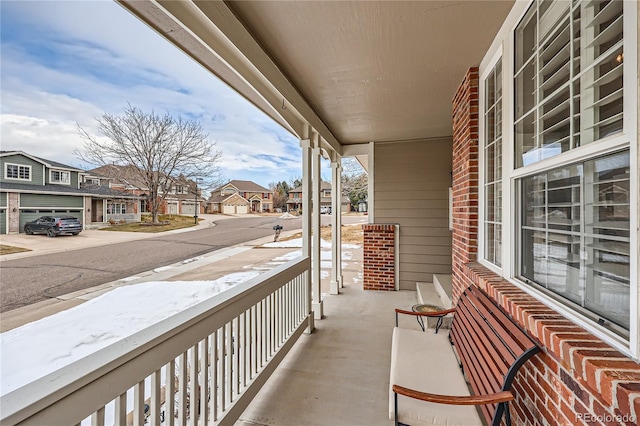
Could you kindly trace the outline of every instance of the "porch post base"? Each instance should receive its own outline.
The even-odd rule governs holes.
[[[340,280],[331,280],[330,283],[330,287],[329,294],[334,295],[338,295],[339,293],[339,288],[342,288]]]
[[[323,318],[323,301],[319,301],[321,302],[313,302],[312,305],[312,311],[316,318],[321,319]]]
[[[314,312],[312,311],[309,313],[308,320],[307,334],[312,334],[312,333],[315,328],[314,321]]]

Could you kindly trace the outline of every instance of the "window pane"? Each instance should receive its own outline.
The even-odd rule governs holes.
[[[566,151],[623,131],[623,1],[585,1],[577,2],[537,0],[516,28],[515,35],[516,64],[514,78],[515,92],[514,113],[516,140],[515,167],[526,166]]]
[[[483,138],[484,142],[484,169],[485,173],[484,180],[484,212],[485,232],[484,259],[498,266],[501,266],[502,249],[501,236],[502,202],[502,142],[501,138],[502,130],[502,63],[500,59],[484,82],[485,91],[484,128]]]
[[[585,220],[587,262],[586,267],[586,305],[592,310],[626,328],[629,328],[630,288],[630,171],[629,154],[623,153],[590,161],[585,164],[586,201]]]
[[[535,51],[537,34],[536,9],[534,4],[529,10],[516,30],[516,70],[518,70],[531,58]]]
[[[535,115],[531,113],[516,124],[515,138],[516,142],[516,167],[520,167],[524,165],[528,165],[540,160],[537,159],[541,152],[536,149],[536,136],[534,131],[535,125],[534,121]]]
[[[630,305],[630,153],[626,151],[526,177],[520,180],[521,215],[519,255],[520,275],[527,283],[539,285],[561,298],[589,311],[600,324],[607,326],[618,332],[629,329]]]

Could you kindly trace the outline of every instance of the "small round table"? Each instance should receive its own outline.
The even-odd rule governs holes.
[[[427,304],[417,304],[412,306],[412,312],[429,313],[436,312],[440,311],[444,309],[443,307],[437,305]],[[416,319],[422,330],[425,331],[424,321],[422,316],[416,316]],[[441,317],[438,319],[441,320]]]

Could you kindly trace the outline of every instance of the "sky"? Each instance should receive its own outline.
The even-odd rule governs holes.
[[[301,256],[302,237],[293,240],[263,244],[263,247],[291,248],[292,251],[261,265],[249,265],[242,270],[211,281],[153,281],[121,286],[79,305],[14,329],[0,334],[0,351],[2,355],[0,366],[0,395],[4,395],[35,380],[53,372],[165,319],[271,269]],[[321,239],[321,278],[328,278],[331,267],[331,243]],[[353,250],[362,246],[344,243],[342,252],[343,268],[348,265],[344,262],[353,261]],[[108,408],[105,424],[112,424],[113,408]],[[128,407],[133,402],[133,392],[128,392]],[[353,277],[355,285],[362,279]],[[145,391],[150,392],[150,386],[145,386]],[[129,279],[122,279],[124,285]]]
[[[105,113],[121,114],[128,102],[147,112],[166,113],[198,121],[223,155],[219,164],[226,179],[251,180],[264,186],[282,180],[289,182],[301,176],[301,152],[296,138],[116,3],[108,0],[80,1],[13,1],[1,0],[0,133],[0,150],[21,150],[36,156],[87,170],[94,167],[83,163],[72,152],[82,144],[77,125],[99,137],[95,120]],[[323,178],[331,177],[327,165],[323,162]]]

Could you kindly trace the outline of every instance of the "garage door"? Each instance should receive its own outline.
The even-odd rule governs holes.
[[[248,206],[246,205],[242,206],[237,206],[236,211],[240,214],[244,214],[248,213]]]
[[[48,209],[22,209],[20,212],[20,225],[19,232],[22,233],[24,232],[24,224],[31,221],[35,220],[42,216],[70,216],[78,218],[84,225],[83,214],[83,210],[66,210],[58,209],[54,210]]]
[[[6,209],[4,208],[0,208],[0,234],[6,234]]]
[[[193,203],[184,203],[183,201],[182,206],[182,214],[184,215],[188,215],[192,216],[195,215],[195,204]]]
[[[229,205],[224,205],[223,208],[223,213],[226,214],[235,214],[236,211],[235,206]]]
[[[33,221],[42,216],[48,215],[52,215],[51,210],[49,210],[45,213],[41,213],[37,210],[21,210],[19,218],[19,232],[22,233],[24,232],[24,224],[28,222]]]
[[[178,204],[176,203],[168,203],[167,206],[167,214],[173,215],[177,215],[178,213]]]
[[[64,211],[58,214],[72,216],[78,218],[83,225],[84,225],[84,218],[83,211],[79,210],[69,210],[65,213]]]

